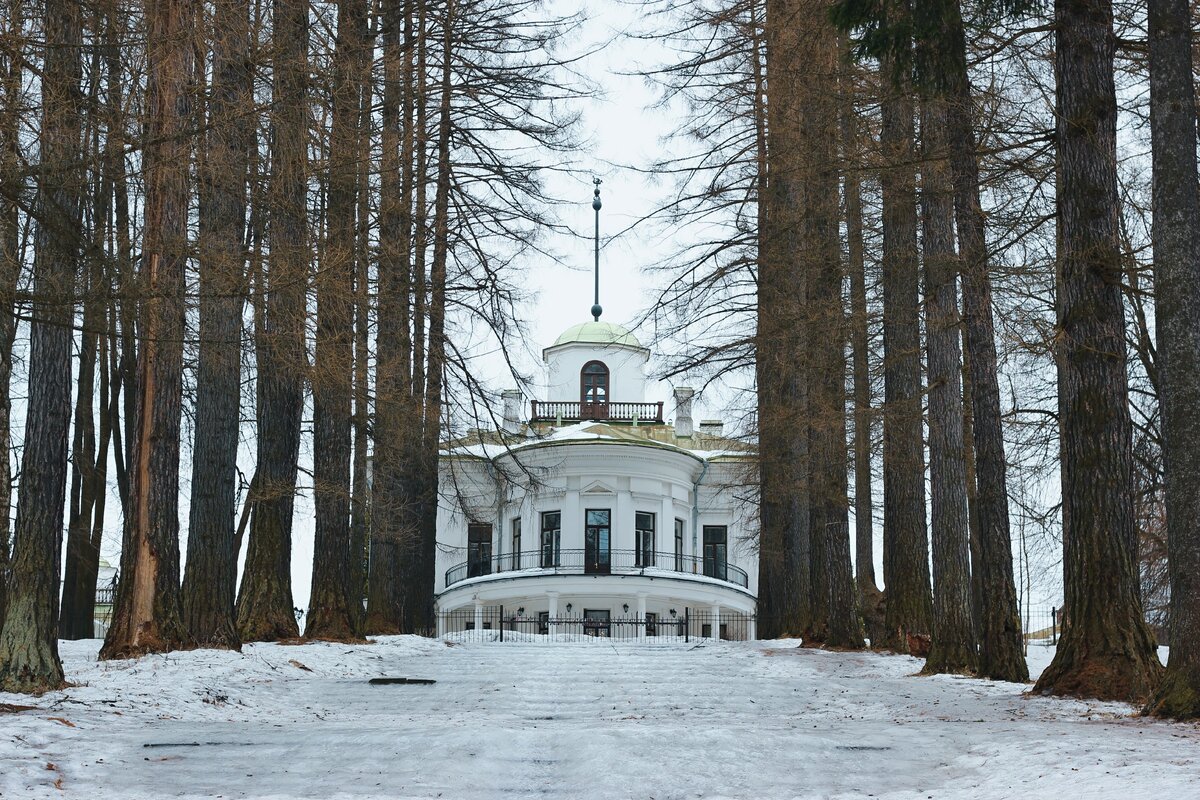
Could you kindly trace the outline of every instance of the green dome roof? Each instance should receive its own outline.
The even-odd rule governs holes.
[[[612,345],[624,346],[639,349],[645,349],[629,330],[615,323],[596,321],[588,321],[569,328],[560,335],[552,346],[576,343]]]

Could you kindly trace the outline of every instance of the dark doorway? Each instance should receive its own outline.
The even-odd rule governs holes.
[[[611,511],[607,509],[588,509],[585,513],[585,574],[609,574],[611,570]]]

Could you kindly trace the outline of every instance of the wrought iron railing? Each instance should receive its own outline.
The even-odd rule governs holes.
[[[750,640],[754,638],[755,616],[723,609],[715,616],[707,609],[680,608],[676,613],[648,614],[644,617],[626,612],[625,616],[592,617],[582,614],[561,614],[551,618],[547,612],[525,614],[525,609],[500,606],[484,606],[477,611],[469,608],[438,612],[438,627],[442,637],[456,641],[484,641],[516,642],[545,640],[549,642],[584,641],[592,637],[628,641],[644,641],[650,643],[689,642],[695,639]]]
[[[536,422],[578,421],[591,420],[601,421],[663,423],[663,402],[627,402],[585,403],[574,401],[542,401],[532,400],[531,405],[531,419]]]
[[[553,553],[547,549],[499,555],[486,559],[468,560],[452,567],[445,572],[445,584],[447,588],[466,579],[511,572],[530,571],[539,574],[655,574],[664,572],[692,576],[704,576],[725,581],[744,588],[748,588],[748,574],[742,569],[732,564],[699,557],[671,553],[631,550],[611,550],[606,553],[592,550],[563,550]]]

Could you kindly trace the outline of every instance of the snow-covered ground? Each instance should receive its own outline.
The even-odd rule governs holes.
[[[241,654],[209,650],[97,664],[98,641],[62,643],[67,675],[78,686],[38,698],[0,694],[0,703],[34,705],[37,709],[0,715],[0,797],[6,798],[494,798],[783,798],[806,797],[973,798],[1187,798],[1200,796],[1200,727],[1141,720],[1130,706],[1029,697],[1025,686],[946,677],[912,678],[921,662],[905,657],[797,649],[793,643],[699,643],[653,646],[599,641],[575,644],[457,643],[393,636],[369,645],[247,646]],[[377,675],[433,678],[435,685],[368,685]],[[1036,672],[1050,659],[1041,649],[1030,659]]]

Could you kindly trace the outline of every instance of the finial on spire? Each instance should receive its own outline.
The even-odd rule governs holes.
[[[594,304],[591,309],[594,321],[598,321],[603,310],[599,302],[599,212],[602,207],[600,196],[600,187],[602,180],[594,177],[593,182],[595,186],[594,195],[592,206],[595,212],[595,228],[594,249],[595,253],[594,276]]]

